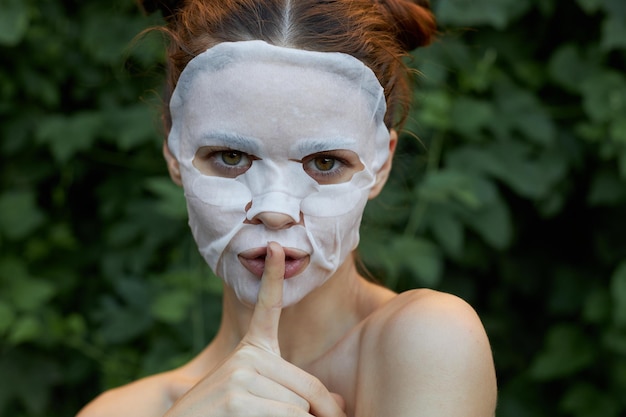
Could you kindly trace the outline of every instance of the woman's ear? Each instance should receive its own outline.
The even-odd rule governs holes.
[[[166,161],[167,167],[171,178],[176,185],[182,186],[182,181],[180,171],[179,164],[177,160],[171,152],[168,146],[167,141],[163,141],[163,154]]]
[[[389,154],[387,159],[376,175],[376,181],[369,194],[369,199],[373,199],[380,193],[388,178],[391,170],[393,158],[398,140],[397,132],[393,129],[390,130]]]

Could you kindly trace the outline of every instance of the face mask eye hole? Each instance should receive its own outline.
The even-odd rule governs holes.
[[[355,152],[348,150],[330,150],[309,155],[302,159],[303,169],[308,175],[321,185],[344,183],[350,181],[352,177],[355,173],[364,169],[364,166]]]
[[[253,162],[257,158],[244,152],[232,149],[208,146],[205,146],[198,149],[193,160],[193,165],[204,175],[228,178],[234,178],[246,172],[251,166]]]

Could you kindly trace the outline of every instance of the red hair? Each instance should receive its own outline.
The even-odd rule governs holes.
[[[274,45],[323,52],[341,52],[354,56],[374,71],[385,91],[388,111],[385,120],[386,124],[391,127],[402,123],[406,116],[411,97],[409,70],[401,60],[411,50],[430,43],[436,31],[436,22],[426,0],[194,0],[174,1],[141,1],[146,11],[162,10],[168,23],[165,29],[171,39],[168,54],[168,92],[172,92],[180,74],[190,60],[207,49],[221,42],[229,41],[262,40]],[[171,123],[166,113],[166,128]]]

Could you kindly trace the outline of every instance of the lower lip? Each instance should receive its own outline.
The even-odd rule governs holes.
[[[299,259],[288,258],[285,262],[285,274],[284,278],[288,279],[301,273],[308,265],[310,257],[307,256]],[[240,256],[239,259],[243,266],[249,271],[257,277],[261,278],[263,274],[265,266],[265,260],[263,257],[255,258],[245,258]]]

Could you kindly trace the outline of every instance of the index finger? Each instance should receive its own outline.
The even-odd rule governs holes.
[[[282,307],[283,285],[285,270],[285,256],[283,248],[277,242],[268,242],[264,272],[262,276],[257,302],[254,309],[248,331],[244,338],[244,342],[258,347],[270,352],[280,355],[280,350],[278,342],[278,328]]]

